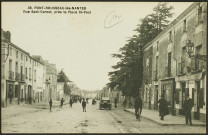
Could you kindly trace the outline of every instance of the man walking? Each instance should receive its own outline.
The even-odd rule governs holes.
[[[83,112],[86,112],[86,102],[84,98],[83,99],[82,104]]]
[[[11,87],[9,91],[10,105],[12,103],[13,93]]]
[[[159,113],[161,117],[161,120],[164,120],[164,116],[168,114],[168,108],[167,101],[165,100],[163,95],[162,95],[160,100],[158,101],[159,105]]]
[[[135,102],[135,114],[137,120],[138,118],[140,122],[140,117],[142,110],[142,102],[141,97],[136,97]]]
[[[69,103],[71,108],[72,108],[72,104],[73,104],[72,98],[71,97]]]
[[[190,124],[191,125],[192,125],[191,112],[193,106],[193,102],[192,99],[189,98],[189,94],[187,95],[186,96],[186,100],[184,102],[183,108],[185,115],[186,123],[187,125],[189,120]]]
[[[52,99],[50,99],[49,104],[50,110],[51,112],[52,104]]]
[[[60,104],[60,107],[58,108],[62,108],[64,100],[62,97]]]
[[[126,98],[125,98],[122,104],[124,108],[125,111],[126,107],[127,102]]]
[[[115,104],[115,108],[117,108],[117,98],[115,96],[115,102],[114,100]]]

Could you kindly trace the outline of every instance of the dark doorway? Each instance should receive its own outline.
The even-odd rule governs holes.
[[[196,97],[195,95],[196,98],[194,99],[196,104],[195,108],[196,106],[196,112],[194,112],[194,119],[199,120],[200,116],[200,112],[199,99],[200,83],[199,81],[196,81],[196,89],[195,93]]]
[[[158,110],[158,85],[155,85],[155,97],[154,100],[155,98],[154,104],[155,102],[154,106],[155,104],[155,110]]]

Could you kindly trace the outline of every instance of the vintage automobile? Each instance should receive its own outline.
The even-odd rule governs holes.
[[[100,111],[102,109],[106,109],[106,108],[110,110],[111,110],[111,103],[109,98],[107,97],[102,97],[100,101],[99,107]]]

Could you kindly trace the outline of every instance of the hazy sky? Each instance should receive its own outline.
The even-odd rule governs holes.
[[[33,55],[41,55],[45,60],[49,60],[49,62],[56,64],[59,71],[62,67],[69,78],[81,89],[93,90],[102,89],[109,81],[108,72],[114,70],[110,67],[116,64],[118,60],[111,57],[111,54],[117,53],[119,48],[120,48],[126,43],[127,37],[131,37],[135,32],[133,31],[141,18],[143,18],[148,14],[152,13],[152,9],[158,3],[152,2],[81,2],[83,3],[75,2],[47,2],[2,2],[2,26],[3,30],[11,32],[11,42]],[[91,14],[54,14],[32,13],[23,13],[23,10],[27,10],[28,6],[37,6],[82,7],[86,7],[86,11],[91,11]],[[175,13],[174,18],[184,11],[193,2],[173,2],[168,4],[174,6],[173,12]],[[104,26],[110,26],[120,20],[123,20],[121,22],[109,28],[105,28]],[[110,21],[113,16],[114,20]]]

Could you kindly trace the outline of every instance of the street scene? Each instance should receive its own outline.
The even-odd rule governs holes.
[[[187,133],[206,134],[206,105],[207,49],[207,2],[113,2],[73,2],[1,2],[2,11],[1,40],[1,133],[70,133],[119,133],[156,134]]]
[[[188,126],[183,123],[181,124],[175,124],[175,125],[170,122],[166,125],[162,125],[162,124],[154,121],[145,117],[141,117],[141,121],[136,120],[133,113],[132,114],[127,111],[124,111],[122,106],[119,105],[118,108],[113,108],[110,110],[105,109],[100,111],[98,105],[87,104],[87,109],[86,113],[83,113],[81,103],[75,103],[71,109],[68,104],[65,104],[61,110],[57,107],[52,108],[52,112],[49,111],[49,109],[28,108],[24,106],[21,106],[23,112],[16,116],[13,114],[2,114],[9,117],[2,119],[2,132],[5,133],[174,133],[205,133],[206,131],[205,125],[202,123],[196,123],[192,126]],[[171,119],[176,123],[175,119]],[[134,110],[133,108],[128,110]],[[30,113],[28,110],[31,109]],[[184,120],[184,118],[180,118]]]

